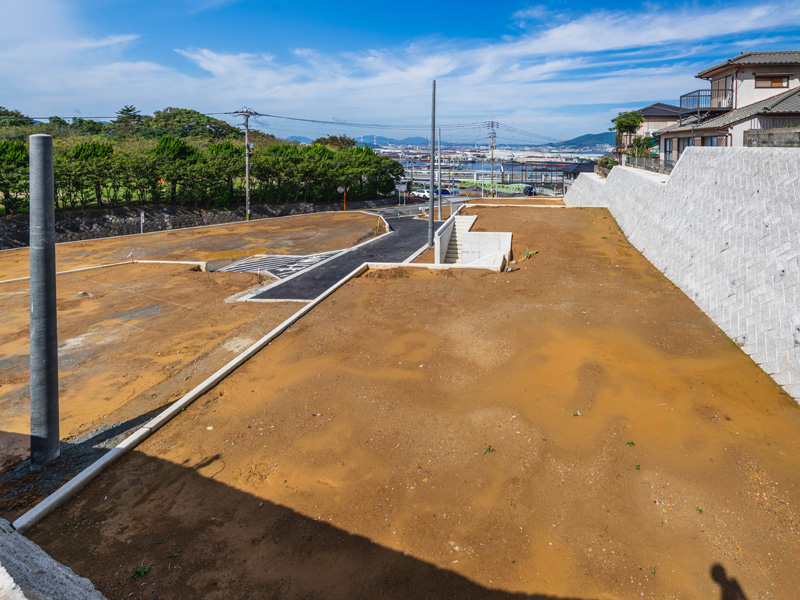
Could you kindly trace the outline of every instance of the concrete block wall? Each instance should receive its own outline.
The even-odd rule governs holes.
[[[565,198],[567,205],[607,205],[632,244],[686,294],[794,398],[800,402],[800,148],[726,148],[690,147],[685,151],[669,179],[632,168],[615,167],[602,185],[581,174]]]
[[[434,264],[444,264],[447,252],[455,225],[455,214],[447,219],[443,225],[437,230],[434,241],[435,251]]]
[[[463,234],[462,245],[462,253],[461,264],[472,264],[490,255],[497,253],[508,255],[511,251],[512,237],[512,233],[508,232],[467,232]]]

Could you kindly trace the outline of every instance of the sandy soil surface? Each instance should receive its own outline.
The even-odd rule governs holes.
[[[411,267],[370,273],[346,286],[29,533],[49,553],[95,583],[110,598],[581,598],[731,598],[739,585],[748,598],[792,598],[800,585],[800,525],[795,511],[800,501],[799,408],[745,354],[628,244],[605,209],[536,210],[499,208],[474,208],[480,230],[514,232],[514,255],[539,250],[510,273],[431,271]]]
[[[488,198],[469,198],[469,204],[476,204],[503,205],[511,206],[515,205],[520,206],[565,206],[562,196],[552,197],[538,196],[534,197],[522,196],[516,197]]]
[[[204,273],[187,265],[132,264],[58,275],[59,356],[61,436],[67,442],[55,481],[40,482],[38,476],[26,476],[22,486],[17,473],[7,481],[0,479],[0,509],[13,514],[97,455],[96,443],[113,444],[113,438],[138,425],[168,403],[180,397],[301,307],[296,303],[225,303],[232,295],[261,285],[262,279],[253,274]],[[133,244],[147,258],[202,259],[231,252],[222,248],[256,249],[304,254],[347,247],[375,235],[378,218],[361,213],[313,215],[149,235],[57,245],[61,266],[114,261]],[[3,318],[0,322],[0,474],[29,456],[29,303],[28,280],[0,284]],[[27,249],[0,253],[0,266],[18,268],[12,258],[27,253]],[[6,497],[11,490],[26,492]]]
[[[65,441],[105,426],[128,422],[181,396],[299,308],[296,303],[224,303],[229,296],[261,283],[256,274],[202,273],[186,265],[132,264],[58,276],[60,434]],[[0,471],[28,456],[29,408],[29,294],[26,280],[0,285],[0,298],[5,309],[0,334]]]
[[[374,236],[378,225],[378,217],[360,212],[344,213],[324,213],[260,220],[208,227],[172,230],[163,232],[57,244],[56,249],[57,271],[63,271],[130,260],[165,260],[208,261],[218,259],[240,258],[258,253],[283,254],[307,254],[347,248]],[[29,252],[27,248],[0,251],[0,281],[25,277],[29,275]],[[382,223],[379,232],[385,232]]]

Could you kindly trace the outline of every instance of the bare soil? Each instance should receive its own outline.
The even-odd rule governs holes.
[[[59,333],[60,431],[67,452],[93,433],[123,433],[168,403],[180,397],[300,308],[296,303],[226,303],[236,293],[260,286],[263,281],[254,274],[204,273],[188,265],[129,264],[57,276],[57,300]],[[312,215],[57,245],[59,269],[121,261],[130,247],[147,259],[202,260],[222,255],[262,252],[304,254],[347,247],[375,235],[379,219],[362,213]],[[29,456],[29,281],[14,281],[0,284],[0,301],[3,317],[0,323],[0,474]],[[7,494],[20,489],[17,476],[0,483],[0,510],[15,516],[59,481],[40,488],[38,478],[26,475],[25,493]],[[0,271],[9,276],[27,274],[28,249],[0,252]]]
[[[734,598],[737,587],[749,598],[793,598],[800,584],[800,530],[796,508],[800,502],[799,408],[752,361],[629,244],[606,209],[543,210],[499,207],[468,209],[485,231],[514,231],[514,256],[540,250],[509,273],[430,271],[416,267],[359,278],[344,287],[32,531],[31,538],[78,573],[89,578],[110,598],[582,598]],[[151,566],[145,577],[131,578],[136,568]]]
[[[493,198],[489,197],[483,198],[469,198],[469,204],[480,204],[514,206],[565,206],[563,198],[559,196],[555,197],[538,196],[534,197],[522,196],[517,197],[511,197]]]
[[[241,258],[254,254],[307,254],[347,248],[366,240],[385,230],[379,217],[356,211],[347,213],[322,213],[260,220],[215,226],[173,230],[154,233],[57,244],[56,249],[57,272],[132,260],[175,260],[203,262],[223,258]],[[29,248],[0,251],[0,281],[29,276]]]

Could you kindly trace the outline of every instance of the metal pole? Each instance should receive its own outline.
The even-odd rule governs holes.
[[[437,175],[438,208],[438,218],[441,222],[442,218],[441,177],[441,128],[438,128],[438,153],[437,159],[438,164]]]
[[[249,116],[250,112],[249,108],[244,110],[245,126],[245,147],[246,169],[246,220],[250,221],[250,154],[249,131]]]
[[[429,221],[428,244],[429,249],[434,245],[434,166],[435,144],[435,105],[436,81],[433,79],[432,90],[432,105],[430,157],[429,198]]]
[[[494,187],[494,141],[495,137],[494,128],[494,121],[491,124],[492,129],[491,132],[491,168],[491,179],[490,183],[491,195],[493,197],[495,196]]]
[[[41,468],[60,455],[56,294],[55,258],[53,151],[52,136],[39,134],[30,136],[30,374],[30,442],[31,470]]]

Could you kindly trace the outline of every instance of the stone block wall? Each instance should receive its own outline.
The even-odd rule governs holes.
[[[234,210],[204,210],[168,205],[149,205],[141,207],[120,207],[101,210],[60,212],[55,214],[56,243],[141,233],[141,213],[144,213],[144,232],[149,232],[237,222],[246,220],[244,207]],[[342,203],[320,205],[302,203],[298,204],[251,205],[251,219],[256,219],[342,210]],[[0,250],[27,246],[29,242],[29,224],[27,214],[17,217],[0,218]],[[396,204],[397,197],[348,203],[348,210],[355,210]]]
[[[800,402],[800,149],[780,148],[721,148],[691,147],[686,150],[668,179],[636,169],[615,167],[602,185],[582,174],[565,198],[567,205],[607,205],[632,244],[686,294],[794,398]]]
[[[744,133],[744,145],[748,147],[791,147],[800,148],[800,127],[779,127],[779,128],[746,130]]]

